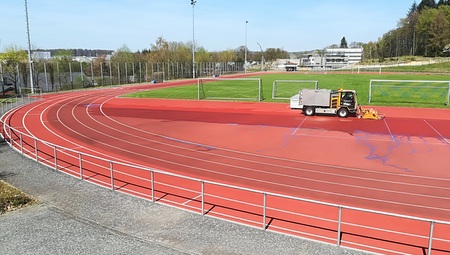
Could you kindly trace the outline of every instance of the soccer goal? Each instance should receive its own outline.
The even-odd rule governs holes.
[[[370,80],[369,94],[368,101],[370,103],[374,102],[385,103],[390,102],[410,104],[419,103],[434,105],[439,104],[449,105],[450,95],[450,81],[436,81],[414,80]]]
[[[205,99],[228,100],[242,100],[261,101],[264,99],[263,96],[262,78],[198,78],[198,100]]]
[[[28,96],[28,95],[41,96],[42,96],[42,92],[41,88],[37,87],[29,88],[31,87],[19,87],[19,92],[20,94]]]
[[[272,88],[272,98],[275,99],[290,99],[293,95],[298,94],[300,90],[307,88],[312,89],[318,89],[318,81],[310,80],[274,80]]]
[[[165,73],[163,72],[154,72],[153,74],[152,72],[151,79],[152,83],[159,83],[164,82],[165,78]]]

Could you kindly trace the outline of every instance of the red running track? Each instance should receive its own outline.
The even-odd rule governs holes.
[[[378,121],[322,116],[307,117],[281,103],[240,103],[232,102],[117,98],[116,96],[144,89],[185,84],[180,82],[166,84],[129,87],[47,95],[44,100],[22,107],[3,117],[4,121],[17,130],[62,147],[115,161],[163,170],[169,172],[210,181],[342,205],[438,220],[450,221],[450,111],[445,109],[377,108],[387,116],[384,120]],[[430,227],[428,223],[418,223],[386,216],[373,216],[351,210],[342,216],[349,223],[344,226],[342,241],[346,246],[382,253],[403,254],[422,254],[429,241],[421,236],[427,235]],[[328,242],[336,238],[331,230],[335,224],[337,212],[325,206],[308,204],[280,198],[267,200],[267,229]],[[260,195],[248,192],[244,195],[236,190],[216,185],[206,187],[210,193],[206,210],[210,215],[255,226],[261,222]],[[199,187],[196,182],[166,176],[166,182],[176,184],[155,189],[157,200],[186,209],[197,208]],[[116,166],[116,189],[149,199],[149,173]],[[93,158],[84,165],[84,178],[107,187],[110,177],[107,165]],[[434,228],[433,254],[450,254],[450,227],[445,225]],[[70,169],[78,160],[61,154],[57,163],[59,170]],[[39,149],[41,155],[51,161],[52,150]],[[397,237],[398,230],[410,233],[407,237]],[[33,141],[24,142],[32,151]],[[235,202],[237,196],[246,204]],[[392,229],[390,233],[377,228]],[[304,217],[313,213],[317,218]],[[362,230],[361,225],[371,227]]]

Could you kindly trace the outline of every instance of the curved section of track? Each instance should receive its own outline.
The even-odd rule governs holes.
[[[52,95],[46,96],[44,100],[24,106],[4,116],[3,120],[16,130],[61,147],[118,162],[156,169],[204,180],[349,206],[450,221],[450,157],[450,114],[448,110],[421,110],[422,118],[406,109],[381,109],[388,118],[381,121],[370,121],[353,118],[343,119],[321,116],[307,117],[287,108],[286,104],[266,103],[243,103],[121,98],[117,96],[139,90],[156,88],[152,86],[123,87]],[[130,182],[121,186],[125,190],[139,190],[133,194],[149,198],[145,193],[146,184],[137,184],[133,187]],[[148,173],[127,172],[124,167],[122,175],[140,175],[139,182],[148,177]],[[96,176],[102,176],[100,172],[87,176],[95,183],[102,185],[108,180],[94,181]],[[95,165],[107,172],[108,168],[92,158],[90,164]],[[59,164],[69,167],[76,156],[66,160],[61,160]],[[282,210],[300,205],[281,205]],[[362,226],[372,219],[361,219]],[[186,203],[195,200],[186,195]],[[192,186],[188,182],[179,186]]]

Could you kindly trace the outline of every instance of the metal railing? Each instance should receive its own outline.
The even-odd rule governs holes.
[[[380,253],[404,254],[423,253],[430,254],[434,251],[450,254],[450,222],[359,208],[297,197],[185,176],[143,166],[131,164],[59,146],[19,131],[8,124],[10,110],[24,103],[33,101],[22,99],[2,105],[1,134],[11,147],[23,155],[47,166],[89,182],[111,189],[156,202],[170,205],[199,214],[231,221],[262,229],[352,248]]]

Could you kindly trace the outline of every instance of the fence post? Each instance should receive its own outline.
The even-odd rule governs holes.
[[[13,127],[9,126],[9,136],[10,144],[13,148],[14,146],[12,136],[12,128]]]
[[[265,191],[263,194],[263,230],[267,229],[266,228],[266,213],[267,203],[266,205],[267,199],[267,194]]]
[[[19,140],[20,144],[21,153],[23,156],[23,142],[22,133],[20,133],[19,137],[20,135],[20,142]]]
[[[204,214],[204,203],[205,202],[204,195],[204,182],[205,181],[201,180],[201,205],[202,217]]]
[[[4,139],[6,135],[5,134],[3,131],[7,128],[5,126],[6,124],[2,121],[0,121],[1,124],[1,128],[0,133],[3,137]],[[2,113],[1,111],[0,116],[3,116],[3,112]],[[0,103],[2,106],[3,108],[3,103]],[[5,120],[6,122],[6,119]]]
[[[82,165],[82,155],[83,154],[79,153],[79,165],[80,179],[83,180],[83,176]]]
[[[54,158],[55,170],[59,171],[58,170],[57,159],[57,152],[56,145],[54,145]]]
[[[430,231],[429,235],[428,250],[427,255],[431,255],[432,249],[433,234],[434,230],[435,221],[430,221]]]
[[[341,241],[341,229],[342,213],[342,206],[339,206],[338,209],[338,228],[337,235],[338,233],[337,240],[337,246],[340,247]]]
[[[37,140],[38,139],[34,138],[34,142],[35,150],[36,161],[38,162],[38,151]]]
[[[111,188],[114,192],[114,183],[113,168],[113,163],[114,162],[110,161],[110,174],[111,184]]]
[[[154,172],[155,171],[151,170],[151,190],[152,202],[155,202],[154,187]]]

